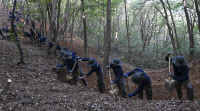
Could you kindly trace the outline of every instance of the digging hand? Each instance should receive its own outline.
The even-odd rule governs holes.
[[[74,71],[70,70],[69,73],[72,73]]]
[[[170,76],[171,78],[172,75],[171,71],[170,73],[169,71],[168,76]]]
[[[125,74],[122,76],[127,77],[128,77],[128,74]]]
[[[108,71],[110,69],[110,65],[108,65],[106,67]]]
[[[130,98],[133,96],[131,92],[128,96]]]
[[[169,57],[172,53],[171,52],[167,52],[167,56]]]
[[[112,81],[109,83],[112,85],[115,83]]]
[[[80,79],[78,80],[83,79],[87,76],[83,76],[78,78]]]
[[[82,61],[83,60],[79,57],[76,57],[77,62],[78,61]]]

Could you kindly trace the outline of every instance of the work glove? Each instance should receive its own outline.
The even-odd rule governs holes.
[[[78,61],[82,61],[83,60],[79,57],[76,57],[77,62]]]
[[[110,69],[110,65],[108,65],[106,67],[108,71]]]
[[[169,57],[172,53],[171,52],[167,52],[167,56]]]
[[[171,71],[170,73],[169,71],[168,76],[170,76],[171,78],[172,75]]]
[[[128,77],[128,74],[125,74],[122,76],[127,77]]]
[[[83,77],[79,77],[79,80],[83,79]]]
[[[79,79],[83,79],[87,76],[81,76],[83,77],[79,77]]]
[[[69,73],[72,73],[74,71],[70,70]]]
[[[128,96],[130,98],[133,96],[131,92]]]
[[[58,65],[57,64],[57,68],[62,66]]]
[[[113,85],[114,83],[114,81],[111,81],[110,84]]]

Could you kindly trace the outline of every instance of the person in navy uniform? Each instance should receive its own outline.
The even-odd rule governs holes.
[[[138,95],[138,99],[144,100],[143,99],[143,92],[145,89],[147,100],[152,100],[152,87],[150,77],[140,68],[135,68],[135,69],[125,74],[124,73],[124,77],[129,77],[127,76],[133,75],[131,79],[134,84],[138,85],[138,87],[136,91],[132,93],[131,92],[128,96],[130,99],[133,95],[134,96]]]
[[[106,66],[109,70],[110,66],[112,68],[115,75],[115,80],[110,82],[111,85],[116,84],[118,86],[119,90],[122,94],[122,97],[125,98],[126,98],[127,94],[125,88],[125,81],[123,75],[123,71],[121,65],[121,60],[117,58],[113,58],[115,59],[112,59],[111,64],[107,66]]]
[[[182,86],[186,88],[187,92],[187,99],[191,101],[193,101],[194,98],[193,87],[192,83],[190,81],[188,73],[189,73],[189,67],[188,67],[186,62],[185,61],[183,56],[176,56],[178,57],[174,57],[170,59],[170,60],[172,63],[174,71],[174,75],[173,76],[171,72],[170,71],[168,75],[172,77],[175,81],[175,86],[176,90],[179,100],[183,101],[182,100]],[[168,52],[165,58],[166,61],[169,61],[169,56],[171,55],[171,52]]]
[[[89,76],[94,72],[96,72],[97,80],[98,87],[101,93],[104,93],[105,88],[105,84],[103,78],[103,72],[101,67],[97,62],[95,58],[80,58],[79,61],[87,61],[87,65],[91,67],[91,69],[88,73],[88,74],[82,77],[79,78],[81,79],[85,78]]]

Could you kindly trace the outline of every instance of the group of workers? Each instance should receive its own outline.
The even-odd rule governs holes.
[[[101,67],[98,63],[95,58],[82,58],[77,56],[75,52],[71,52],[67,50],[62,50],[60,56],[62,59],[64,63],[63,65],[57,65],[57,68],[62,67],[66,67],[69,73],[72,73],[73,80],[76,85],[78,82],[78,80],[82,80],[84,85],[87,86],[87,82],[85,78],[89,76],[93,73],[96,72],[97,80],[98,87],[101,93],[104,93],[105,89],[105,84],[103,78],[103,72]],[[138,99],[143,99],[143,92],[145,91],[147,99],[148,100],[152,100],[152,89],[151,80],[149,76],[140,68],[136,68],[129,72],[124,74],[121,64],[121,60],[118,58],[114,58],[108,66],[105,67],[109,70],[112,69],[115,75],[115,79],[109,83],[112,85],[115,84],[119,87],[119,92],[121,92],[123,98],[127,98],[127,94],[125,88],[125,78],[132,75],[131,80],[134,84],[138,85],[138,88],[132,93],[128,94],[129,99],[130,97],[138,95]],[[168,75],[173,78],[176,82],[175,81],[175,86],[176,90],[179,100],[182,100],[182,86],[184,86],[187,90],[187,99],[191,101],[193,101],[194,97],[193,91],[193,87],[189,79],[189,69],[185,61],[183,56],[178,56],[170,59],[171,63],[172,62],[174,70],[174,76],[170,71]],[[86,74],[85,75],[78,63],[81,61],[87,61],[87,66],[91,67],[91,70]],[[166,61],[169,61],[169,59],[170,53],[167,53],[166,57]]]
[[[136,68],[129,72],[124,74],[121,64],[121,60],[118,58],[114,58],[108,66],[105,67],[109,70],[112,69],[115,75],[115,80],[114,80],[110,82],[111,85],[115,84],[118,86],[119,90],[121,93],[123,98],[130,97],[138,95],[138,99],[143,99],[143,92],[145,91],[147,99],[148,100],[152,100],[152,89],[151,80],[149,76],[140,68]],[[60,53],[60,58],[63,60],[64,64],[62,65],[57,65],[57,68],[62,67],[66,67],[68,72],[72,74],[73,82],[77,85],[79,80],[82,80],[83,84],[87,87],[87,82],[86,78],[95,72],[96,74],[98,87],[100,92],[103,93],[105,92],[105,83],[103,79],[103,73],[102,69],[100,65],[95,58],[82,58],[76,55],[76,53],[72,51],[70,52],[65,46],[62,51]],[[172,58],[168,59],[171,54],[172,53],[167,53],[165,60],[167,61],[171,61],[173,65],[174,72],[174,76],[170,71],[168,75],[175,80],[175,86],[176,90],[179,100],[182,100],[182,86],[186,88],[187,92],[187,99],[191,101],[193,101],[194,97],[193,91],[193,87],[190,81],[188,73],[189,73],[189,69],[185,61],[183,56],[179,56]],[[38,38],[40,44],[44,45],[46,40],[46,38],[41,36],[41,33],[38,31],[36,31],[36,36],[32,29],[30,29],[30,33],[26,32],[24,34],[25,37],[30,37],[31,41],[35,41],[36,42]],[[127,77],[132,75],[131,80],[134,84],[138,85],[138,87],[133,93],[127,94],[126,90],[125,89],[125,79],[123,79]],[[91,67],[91,69],[86,75],[83,71],[79,65],[80,60],[81,61],[87,61],[87,66]],[[6,32],[6,36],[9,31],[9,29],[7,25],[6,28],[0,29],[0,34],[3,38],[2,30]],[[18,16],[13,15],[18,23],[19,21],[19,17],[21,17],[21,13],[16,12]],[[55,44],[51,41],[49,44],[50,48]],[[61,51],[61,48],[57,43],[57,49]],[[13,18],[12,17],[12,13],[10,10],[10,14],[9,19]],[[26,23],[29,24],[28,18],[29,16],[28,14],[27,17]],[[35,24],[36,23],[32,22],[33,28],[35,28]]]

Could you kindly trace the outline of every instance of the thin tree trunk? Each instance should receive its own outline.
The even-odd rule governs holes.
[[[51,34],[53,30],[53,28],[55,25],[56,15],[57,1],[58,0],[53,0],[52,14],[52,20],[51,18],[52,21],[50,23],[48,34],[45,45],[45,52],[47,56],[48,54],[49,43],[51,40]]]
[[[200,34],[200,13],[197,0],[193,0],[195,1],[195,6],[198,19],[198,24],[199,36]],[[199,1],[200,0],[198,0],[198,1]]]
[[[180,46],[179,41],[177,36],[178,36],[175,23],[174,20],[174,18],[171,11],[171,7],[168,1],[168,0],[167,1],[167,2],[169,9],[170,14],[172,23],[174,28],[174,32],[176,40],[178,52],[179,52],[179,55],[182,55],[180,48]]]
[[[189,46],[190,56],[190,60],[192,60],[194,56],[194,41],[193,28],[192,23],[190,21],[189,15],[187,9],[187,4],[186,0],[183,0],[184,6],[185,17],[186,17],[188,31],[190,44]]]
[[[87,33],[86,20],[84,6],[84,0],[81,0],[82,11],[83,23],[84,37],[84,53],[85,57],[88,57],[87,46]]]
[[[111,39],[110,35],[111,29],[111,0],[107,0],[107,29],[106,36],[107,34],[106,39],[104,39],[105,44],[106,42],[104,50],[104,54],[103,58],[104,56],[103,63],[103,70],[105,76],[107,72],[106,68],[106,64],[107,66],[109,64],[108,60],[109,61],[110,48],[111,44]]]
[[[125,12],[125,14],[126,26],[127,31],[126,29],[127,32],[127,36],[128,44],[128,53],[130,56],[130,43],[129,30],[129,26],[127,13],[126,0],[124,0]]]
[[[20,53],[20,63],[24,63],[24,58],[22,49],[19,41],[18,36],[16,32],[16,30],[14,26],[14,15],[16,4],[16,0],[14,0],[14,3],[12,13],[11,27],[11,28],[13,32],[13,37],[17,38],[16,39],[16,44]]]
[[[165,15],[163,15],[163,14],[155,5],[155,7],[161,14],[165,19],[166,20],[166,24],[168,28],[168,32],[170,36],[173,50],[176,56],[178,55],[177,52],[175,44],[174,36],[173,35],[173,31],[169,23],[168,15],[166,10],[165,5],[163,1],[164,0],[160,0],[160,1],[162,4],[164,11]]]

